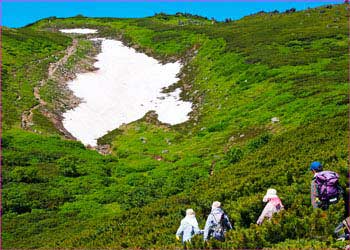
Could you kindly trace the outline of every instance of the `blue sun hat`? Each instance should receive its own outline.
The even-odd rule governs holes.
[[[315,161],[311,163],[310,166],[310,171],[315,170],[315,171],[320,170],[322,170],[322,165],[319,161]]]

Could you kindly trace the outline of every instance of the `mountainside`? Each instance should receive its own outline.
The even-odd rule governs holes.
[[[202,229],[213,201],[219,200],[234,224],[234,230],[228,232],[226,243],[211,241],[208,248],[316,247],[343,247],[347,242],[337,242],[333,236],[334,227],[345,217],[344,200],[324,211],[312,208],[310,201],[310,182],[313,175],[307,170],[311,161],[322,161],[326,169],[340,173],[340,183],[345,189],[348,170],[349,106],[348,91],[348,6],[344,4],[327,6],[298,12],[290,11],[283,13],[259,13],[234,21],[221,22],[183,13],[168,15],[161,13],[151,17],[138,19],[90,18],[79,16],[64,19],[51,17],[19,29],[2,28],[3,65],[2,70],[2,150],[2,207],[2,240],[4,248],[40,248],[45,249],[75,247],[84,248],[179,248],[182,244],[175,241],[175,233],[187,208],[193,208]],[[59,33],[59,28],[98,28],[98,37],[117,39],[139,51],[165,62],[180,60],[184,66],[179,76],[180,80],[166,91],[181,87],[181,97],[193,103],[190,121],[175,126],[159,123],[152,111],[143,118],[112,131],[98,140],[100,154],[76,141],[62,128],[60,119],[64,111],[76,106],[78,102],[63,83],[78,73],[94,70],[92,64],[100,48],[89,39],[95,35],[70,35]],[[255,223],[264,206],[262,199],[269,187],[275,188],[286,209],[259,227]],[[195,248],[205,247],[197,235],[193,242]],[[70,47],[72,55],[60,64]],[[54,72],[49,72],[54,62],[58,65]],[[279,122],[271,121],[276,116]]]

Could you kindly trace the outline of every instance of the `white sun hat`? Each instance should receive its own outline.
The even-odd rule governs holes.
[[[275,189],[269,188],[271,189],[268,189],[266,194],[263,199],[263,202],[267,202],[269,199],[278,197],[277,195],[277,191]]]
[[[192,209],[187,209],[186,212],[186,216],[194,216],[195,214],[194,210]]]
[[[221,207],[221,203],[218,201],[214,201],[212,205],[212,209],[219,208]]]

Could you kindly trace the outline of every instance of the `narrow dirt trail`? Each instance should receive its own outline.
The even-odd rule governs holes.
[[[66,49],[66,52],[64,56],[58,61],[54,63],[51,63],[48,70],[48,75],[46,79],[41,80],[38,86],[34,87],[33,92],[34,97],[36,98],[39,103],[28,110],[29,111],[24,111],[22,114],[21,124],[22,128],[27,129],[29,129],[33,124],[33,118],[34,110],[38,109],[40,107],[47,105],[47,103],[41,98],[40,94],[40,90],[46,83],[46,82],[54,77],[55,72],[67,62],[70,56],[71,56],[75,53],[77,49],[78,41],[77,39],[73,39],[72,45]]]

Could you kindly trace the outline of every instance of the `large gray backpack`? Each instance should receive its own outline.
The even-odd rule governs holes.
[[[224,213],[222,213],[219,220],[218,220],[214,214],[212,214],[214,218],[215,224],[212,229],[212,234],[213,238],[214,238],[220,241],[225,241],[224,230],[223,223],[224,217]]]

